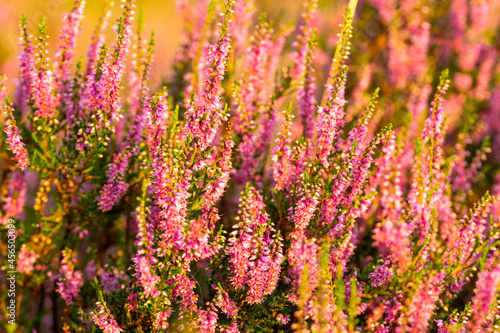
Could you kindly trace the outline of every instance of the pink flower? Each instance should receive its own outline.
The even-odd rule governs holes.
[[[314,121],[316,106],[316,100],[315,96],[316,90],[316,86],[314,74],[314,50],[316,45],[315,26],[317,6],[316,0],[306,2],[306,11],[301,15],[304,19],[303,24],[299,26],[300,33],[293,45],[298,50],[290,54],[295,64],[291,72],[291,76],[297,83],[297,94],[299,110],[299,114],[302,119],[302,123],[304,127],[304,135],[306,139],[312,139],[314,128]]]
[[[4,130],[7,135],[7,139],[6,141],[10,149],[14,155],[14,159],[18,164],[18,165],[21,170],[25,170],[29,163],[28,156],[27,158],[28,153],[24,146],[25,145],[22,141],[22,137],[18,134],[18,130],[15,119],[13,113],[14,109],[13,109],[11,104],[7,101],[3,109],[6,114],[7,121],[4,124],[5,128]]]
[[[60,273],[62,276],[57,283],[57,290],[65,301],[67,305],[71,305],[74,299],[76,299],[83,283],[83,276],[81,272],[77,270],[74,270],[74,264],[77,260],[70,257],[72,252],[70,249],[66,249],[63,253],[63,258],[61,261],[62,267],[61,265]]]
[[[17,264],[17,271],[21,273],[28,274],[30,274],[34,269],[34,265],[37,259],[37,255],[31,249],[30,251],[26,245],[27,244],[22,244],[21,248],[18,255]]]
[[[346,66],[340,73],[336,80],[332,94],[328,98],[327,104],[325,108],[320,108],[317,112],[322,115],[317,126],[317,134],[318,138],[317,147],[317,157],[325,168],[329,166],[328,158],[334,149],[334,141],[339,133],[339,129],[343,127],[344,107],[346,102],[344,98],[347,70]]]
[[[21,116],[26,112],[26,105],[31,98],[33,85],[36,73],[35,62],[35,50],[32,41],[32,35],[28,33],[26,17],[23,16],[21,20],[20,29],[20,36],[21,34],[19,45],[24,48],[19,54],[18,58],[19,60],[19,68],[20,72],[19,85],[17,89],[15,103],[20,109]]]
[[[193,145],[203,151],[210,146],[220,125],[227,120],[226,112],[221,107],[220,101],[222,93],[221,83],[224,76],[231,41],[227,32],[228,23],[231,21],[232,12],[231,7],[233,3],[232,0],[228,0],[223,22],[221,26],[220,37],[216,45],[211,45],[206,61],[214,66],[206,70],[205,91],[200,98],[190,101],[185,114],[188,121],[185,126],[185,130],[186,136],[192,134]]]
[[[152,191],[154,194],[154,204],[160,208],[159,215],[159,227],[161,231],[162,245],[163,249],[173,248],[177,251],[184,248],[185,244],[185,234],[187,206],[192,170],[188,168],[185,156],[181,156],[173,151],[182,150],[179,140],[169,140],[169,144],[163,139],[166,139],[166,134],[164,126],[164,113],[167,107],[163,98],[157,97],[152,97],[150,105],[146,108],[147,130],[147,143],[149,144],[152,185]]]
[[[276,317],[277,320],[283,325],[285,325],[289,323],[290,322],[290,318],[280,313],[278,313]]]
[[[373,287],[380,287],[387,283],[392,277],[393,276],[393,272],[390,266],[390,261],[388,260],[383,264],[376,267],[374,272],[370,273],[369,278],[373,281],[372,284]]]
[[[291,216],[292,221],[294,221],[297,230],[303,230],[307,228],[316,210],[316,206],[318,205],[320,191],[316,184],[302,184],[297,194],[295,195],[299,198],[296,205],[293,209],[293,213]]]
[[[119,281],[119,279],[123,279],[123,274],[120,273],[116,271],[116,269],[111,268],[111,272],[104,272],[100,274],[100,281],[102,285],[105,292],[108,293],[112,293],[113,291],[121,289],[122,287]]]
[[[46,28],[44,24],[42,24],[39,29],[40,35],[37,39],[38,40],[37,51],[36,55],[38,59],[36,63],[38,68],[33,78],[31,90],[31,97],[33,105],[36,109],[35,114],[38,117],[51,119],[55,117],[57,112],[56,108],[59,102],[59,97],[52,65],[50,59],[46,55],[46,40],[48,36],[46,34]]]
[[[302,287],[311,292],[316,288],[319,282],[319,265],[318,261],[319,251],[319,247],[316,243],[316,239],[308,239],[304,231],[298,230],[291,233],[291,243],[288,254],[288,260],[291,267],[288,274],[288,280],[292,282],[293,291],[298,291],[300,287]],[[307,268],[307,286],[301,286],[302,277]]]
[[[169,285],[174,284],[172,295],[173,298],[179,298],[182,300],[179,302],[181,311],[185,312],[190,311],[195,311],[197,308],[196,304],[198,299],[198,295],[194,293],[193,288],[195,287],[196,283],[186,276],[179,273],[166,284]]]
[[[486,269],[480,272],[472,300],[471,310],[472,316],[466,327],[469,332],[478,332],[483,331],[483,326],[486,322],[491,308],[495,303],[495,301],[498,296],[497,292],[500,280],[500,264],[494,264],[495,260],[493,255],[489,260],[486,266]],[[498,257],[498,252],[494,254]]]
[[[58,37],[60,42],[57,47],[55,58],[55,64],[56,74],[55,76],[59,84],[58,89],[61,93],[69,93],[71,88],[71,75],[70,71],[75,50],[77,40],[80,30],[80,24],[82,19],[86,1],[82,0],[76,0],[73,8],[70,12],[63,15],[63,22],[65,22],[64,26],[62,27]],[[66,98],[72,95],[64,95]],[[69,103],[68,99],[63,102]]]
[[[218,312],[215,306],[211,303],[207,303],[207,310],[197,310],[198,318],[197,325],[199,332],[204,333],[215,333],[217,326]]]
[[[94,311],[90,313],[91,318],[96,325],[106,333],[116,333],[124,331],[121,329],[108,308],[105,301],[99,301],[96,303],[97,307]]]
[[[408,319],[408,324],[404,326],[403,331],[415,333],[420,332],[426,332],[429,326],[429,321],[433,313],[440,295],[444,288],[443,281],[445,274],[442,272],[428,278],[420,283],[410,303],[408,312],[405,314]]]
[[[11,218],[23,218],[24,212],[24,207],[26,202],[29,177],[28,171],[24,171],[15,170],[8,175],[7,184],[7,192],[2,198],[5,215],[0,218],[0,224],[7,224],[7,220]]]
[[[291,138],[290,127],[292,123],[293,116],[291,113],[291,107],[290,104],[285,113],[285,117],[282,130],[278,135],[277,142],[279,143],[271,150],[273,165],[273,176],[276,184],[275,187],[278,190],[282,190],[289,187],[296,176],[296,171],[294,166],[292,163],[292,150],[290,146],[291,142]]]
[[[227,291],[223,289],[220,288],[220,286],[215,287],[216,291],[217,290],[214,303],[218,308],[220,308],[223,313],[227,314],[230,318],[235,318],[237,314],[239,309],[235,301],[231,300],[229,295]]]
[[[231,282],[236,288],[242,289],[248,280],[248,271],[252,265],[250,259],[252,255],[252,251],[258,251],[257,247],[260,240],[256,233],[258,229],[267,224],[269,216],[264,210],[265,206],[263,202],[262,197],[254,187],[247,186],[243,195],[240,199],[240,206],[239,216],[235,219],[239,222],[233,226],[234,230],[231,235],[227,252],[230,258],[229,260],[232,273]]]
[[[99,207],[102,211],[107,211],[111,210],[116,203],[120,200],[129,188],[129,184],[128,184],[121,180],[120,180],[115,183],[109,183],[105,184],[103,188],[101,189],[99,197],[97,198]]]
[[[167,310],[165,311],[161,311],[155,314],[155,327],[158,329],[166,330],[169,326],[168,319],[170,316],[172,312],[171,310]]]

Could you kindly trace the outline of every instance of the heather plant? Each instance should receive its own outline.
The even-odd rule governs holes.
[[[1,330],[8,332],[460,332],[500,332],[500,173],[500,106],[499,22],[487,19],[500,5],[494,0],[401,1],[349,1],[339,27],[333,27],[322,2],[307,0],[296,24],[277,25],[250,0],[176,1],[185,28],[171,70],[160,83],[150,83],[157,35],[165,38],[162,32],[146,34],[142,10],[137,15],[134,0],[123,0],[113,43],[105,40],[112,3],[107,0],[85,56],[78,58],[75,48],[84,19],[85,0],[77,0],[65,16],[57,41],[46,34],[48,22],[42,21],[37,32],[29,30],[27,20],[21,17],[17,80],[0,76],[0,105],[3,109],[0,220],[3,282],[15,271],[16,291],[10,296],[10,282],[0,285]],[[51,58],[47,42],[58,44]]]

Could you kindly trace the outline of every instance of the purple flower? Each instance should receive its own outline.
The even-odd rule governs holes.
[[[172,247],[176,250],[182,249],[185,245],[185,233],[187,206],[192,170],[188,168],[185,156],[180,156],[176,151],[181,151],[180,142],[176,139],[168,139],[168,145],[166,139],[166,132],[164,126],[164,113],[167,108],[164,99],[156,96],[151,99],[150,105],[146,108],[147,130],[147,141],[150,151],[150,161],[152,184],[152,191],[154,194],[154,204],[160,208],[159,217],[159,227],[161,231],[162,244],[162,248],[167,249]]]
[[[376,267],[374,272],[370,273],[369,277],[373,282],[372,281],[372,286],[376,288],[385,285],[392,277],[394,273],[393,272],[392,268],[390,266],[390,261],[388,260],[383,263],[383,264]]]
[[[264,210],[265,206],[263,202],[262,197],[254,187],[247,186],[240,199],[239,212],[239,216],[235,219],[239,222],[233,226],[234,230],[231,234],[227,251],[229,258],[232,275],[230,279],[232,284],[239,289],[243,289],[248,280],[248,272],[253,264],[250,259],[259,244],[261,239],[256,233],[258,228],[261,228],[267,224],[269,216]]]
[[[105,292],[108,293],[112,293],[113,291],[121,289],[122,287],[119,281],[120,278],[121,280],[124,276],[115,269],[111,268],[111,271],[107,272],[104,272],[100,274],[100,281],[102,285]]]
[[[292,282],[293,291],[298,291],[300,287],[302,287],[311,292],[317,287],[319,280],[319,265],[318,261],[319,251],[319,247],[316,243],[316,239],[309,239],[303,230],[297,230],[290,235],[292,240],[288,254],[288,260],[290,264],[290,269],[288,273],[288,280]],[[301,283],[304,273],[307,268],[307,275],[307,286],[301,286]]]

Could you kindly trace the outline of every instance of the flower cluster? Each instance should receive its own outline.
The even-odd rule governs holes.
[[[23,332],[214,332],[379,332],[499,332],[500,322],[500,105],[499,21],[493,18],[500,10],[499,0],[404,1],[388,0],[350,1],[344,15],[321,0],[293,0],[305,3],[295,24],[281,24],[292,15],[285,10],[275,17],[277,3],[246,1],[176,0],[182,26],[180,47],[170,60],[154,42],[165,40],[164,30],[148,35],[148,10],[135,11],[135,0],[123,0],[116,14],[112,1],[106,0],[85,55],[80,44],[88,28],[85,0],[74,0],[54,40],[48,35],[53,23],[42,21],[33,32],[32,21],[21,17],[16,79],[0,74],[0,136],[0,226],[15,225],[15,244],[0,242],[1,271],[16,271],[16,330]],[[9,51],[0,60],[0,68],[10,68]],[[0,238],[11,239],[12,228],[0,228]],[[0,321],[0,331],[13,331],[8,321]],[[8,302],[0,302],[0,313],[11,313]],[[107,27],[111,17],[118,17],[112,29]],[[8,294],[7,285],[0,284],[0,292]]]

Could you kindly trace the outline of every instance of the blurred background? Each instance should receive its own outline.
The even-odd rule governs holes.
[[[21,15],[25,14],[30,31],[33,35],[37,36],[37,28],[44,18],[46,19],[49,37],[49,50],[53,51],[57,43],[57,35],[62,25],[62,14],[70,11],[73,5],[74,0],[0,0],[0,73],[5,73],[8,78],[15,78],[18,74],[16,56],[20,49],[18,45],[19,33],[18,27]],[[155,30],[156,34],[155,61],[152,76],[153,84],[158,83],[163,75],[168,75],[172,67],[172,62],[176,48],[179,44],[182,25],[181,17],[176,10],[175,0],[136,0],[138,12],[143,7],[145,18],[145,35],[149,35],[151,30]],[[303,9],[304,0],[289,0],[285,2],[268,0],[256,0],[257,13],[267,13],[269,18],[273,20],[276,26],[300,21],[300,14]],[[104,0],[87,0],[84,18],[82,22],[82,29],[77,47],[77,59],[81,56],[85,56],[92,34],[101,14]],[[342,21],[340,13],[344,11],[347,0],[324,0],[318,2],[323,14],[331,14],[331,20],[326,21],[336,25]],[[115,0],[110,21],[110,25],[115,23],[121,12],[120,5],[120,0]],[[109,47],[115,41],[115,35],[112,29],[108,29],[106,43]],[[8,90],[12,91],[13,87],[9,85]]]

